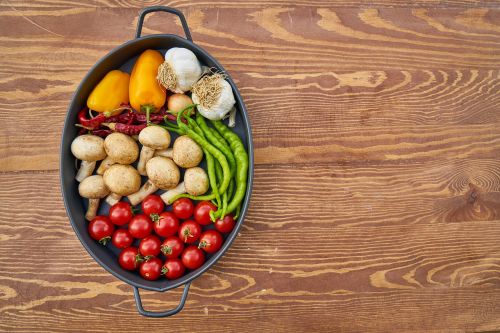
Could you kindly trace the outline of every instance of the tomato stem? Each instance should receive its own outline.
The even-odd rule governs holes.
[[[209,244],[208,242],[204,240],[200,242],[198,246],[199,249],[202,249],[206,247],[210,246],[210,242]]]
[[[112,239],[110,238],[112,237],[109,236],[105,237],[99,240],[99,243],[104,246]]]
[[[172,247],[171,247],[167,245],[163,246],[161,248],[162,253],[164,253],[166,255],[170,255],[172,252]]]
[[[183,232],[184,237],[185,235],[184,242],[187,242],[187,240],[191,235],[192,237],[192,234],[189,228],[185,228]]]
[[[135,257],[135,261],[136,265],[138,263],[140,263],[144,261],[144,257],[143,257],[139,254],[138,253]]]

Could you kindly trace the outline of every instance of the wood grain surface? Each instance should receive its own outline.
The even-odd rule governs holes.
[[[0,0],[0,331],[13,332],[284,332],[489,332],[500,330],[500,5],[498,1],[399,1],[395,0],[297,1],[128,1],[124,0],[62,1]],[[91,66],[113,48],[133,37],[139,8],[152,4],[167,4],[184,11],[195,42],[215,56],[233,76],[247,104],[253,128],[256,161],[254,190],[249,214],[235,243],[219,262],[192,285],[184,311],[169,319],[148,319],[137,314],[131,288],[109,274],[88,256],[70,227],[61,199],[58,171],[60,137],[66,110],[73,92]],[[179,23],[166,14],[152,14],[147,17],[143,33],[182,33]],[[163,293],[143,292],[145,308],[159,311],[176,306],[180,290]]]

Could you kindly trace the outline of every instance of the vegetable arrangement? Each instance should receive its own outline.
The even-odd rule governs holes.
[[[162,276],[171,280],[183,276],[187,271],[199,268],[209,256],[219,251],[224,242],[224,235],[233,231],[247,187],[248,156],[241,139],[221,120],[230,115],[229,125],[233,122],[235,101],[231,87],[223,74],[210,71],[201,65],[193,52],[184,48],[170,48],[163,57],[157,50],[147,50],[139,56],[130,74],[115,70],[108,73],[95,87],[88,97],[87,106],[79,112],[77,126],[81,128],[71,147],[72,154],[82,162],[75,178],[79,182],[78,193],[89,201],[85,218],[89,221],[88,230],[90,237],[105,246],[112,246],[120,250],[118,261],[122,269],[137,271],[146,280],[156,280]],[[108,203],[110,208],[107,214],[97,215],[102,198]],[[205,160],[206,168],[200,165]]]

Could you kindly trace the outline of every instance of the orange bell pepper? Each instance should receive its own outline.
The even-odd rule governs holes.
[[[129,89],[130,103],[133,109],[139,112],[150,113],[156,112],[165,104],[166,98],[166,91],[156,80],[158,68],[164,61],[164,59],[160,52],[153,50],[145,50],[139,57],[134,65],[131,75]]]
[[[130,78],[129,74],[118,70],[112,70],[94,87],[87,100],[87,107],[92,110],[103,113],[104,112],[110,113],[110,112],[119,108],[121,104],[129,104],[129,82]]]

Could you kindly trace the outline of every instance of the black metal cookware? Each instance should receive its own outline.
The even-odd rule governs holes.
[[[230,246],[240,229],[247,211],[252,188],[253,170],[253,149],[251,129],[245,105],[239,92],[229,75],[219,63],[206,51],[194,44],[185,18],[181,12],[172,8],[161,6],[155,6],[146,8],[140,12],[137,28],[136,38],[114,49],[94,65],[77,88],[68,110],[62,135],[61,149],[60,172],[62,194],[69,219],[73,228],[79,239],[87,251],[102,267],[119,279],[133,286],[137,309],[142,315],[152,317],[165,317],[178,313],[184,306],[191,282],[210,268],[224,253]],[[156,49],[164,54],[166,50],[173,47],[182,47],[190,49],[204,65],[215,68],[227,74],[235,96],[237,109],[236,126],[233,130],[240,136],[247,149],[249,156],[249,166],[248,185],[240,216],[234,229],[227,237],[220,251],[208,258],[203,266],[176,280],[170,281],[163,279],[155,281],[147,281],[140,277],[137,273],[124,270],[118,264],[116,251],[114,252],[91,239],[87,231],[87,222],[84,218],[87,203],[78,195],[78,184],[75,179],[75,159],[72,155],[70,149],[71,142],[77,135],[78,130],[75,126],[78,111],[85,106],[87,97],[99,81],[110,71],[114,69],[119,69],[130,72],[137,57],[146,49]],[[161,34],[140,37],[144,19],[147,14],[158,11],[171,13],[179,17],[185,34],[186,38],[171,34]],[[145,310],[142,305],[139,293],[139,288],[155,291],[162,292],[181,286],[185,286],[180,302],[176,308],[162,312],[153,312]],[[103,201],[99,210],[99,214],[106,214],[109,208]]]

